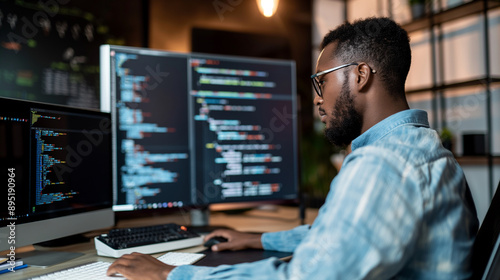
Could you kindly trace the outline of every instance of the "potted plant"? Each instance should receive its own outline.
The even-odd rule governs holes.
[[[426,4],[430,1],[428,0],[409,0],[409,4],[411,9],[412,18],[415,19],[417,19],[425,15],[426,8]]]
[[[443,147],[444,147],[449,150],[452,151],[452,147],[453,133],[446,127],[441,130],[440,136]]]

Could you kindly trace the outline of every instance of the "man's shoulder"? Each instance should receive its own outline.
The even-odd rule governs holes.
[[[404,133],[392,134],[390,133],[379,140],[372,143],[356,149],[352,153],[347,156],[343,165],[344,171],[355,170],[370,170],[371,177],[389,176],[405,178],[407,183],[411,182],[416,185],[424,186],[428,185],[429,178],[432,178],[430,172],[442,172],[442,170],[446,170],[451,173],[450,176],[461,176],[463,172],[451,152],[443,148],[438,139],[425,139],[429,137],[433,138],[432,131],[422,131],[409,136]],[[417,133],[423,136],[416,137]]]
[[[404,125],[390,131],[378,140],[357,149],[353,151],[353,155],[365,158],[374,157],[379,157],[383,160],[393,162],[404,162],[405,164],[420,165],[432,162],[445,158],[453,158],[453,154],[442,146],[438,135],[435,130],[425,127],[417,127],[410,125]]]

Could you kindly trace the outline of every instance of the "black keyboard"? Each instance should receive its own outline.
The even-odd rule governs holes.
[[[106,233],[94,238],[97,255],[113,257],[117,258],[125,254],[136,252],[150,254],[196,246],[202,244],[203,238],[195,232],[189,231],[186,227],[171,223],[167,224],[143,227],[113,229]]]

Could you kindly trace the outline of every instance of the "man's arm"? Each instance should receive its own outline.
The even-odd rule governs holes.
[[[293,252],[307,234],[311,226],[307,225],[299,226],[291,230],[267,233],[262,234],[244,233],[232,230],[216,230],[205,237],[205,241],[217,236],[226,238],[229,241],[212,246],[212,251],[234,250],[241,250],[250,248],[253,249],[261,249],[285,252]]]

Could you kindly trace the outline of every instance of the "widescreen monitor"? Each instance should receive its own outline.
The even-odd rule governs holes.
[[[114,213],[112,209],[112,195],[110,114],[95,111],[7,98],[0,98],[0,163],[1,177],[5,186],[0,194],[1,205],[0,214],[0,250],[8,250],[45,241],[77,234],[114,225]]]
[[[114,209],[118,211],[187,207],[232,202],[279,201],[296,199],[298,190],[298,148],[295,67],[294,61],[188,53],[179,53],[142,48],[104,45],[101,49],[101,110],[112,113],[114,135],[113,148],[115,163]]]

